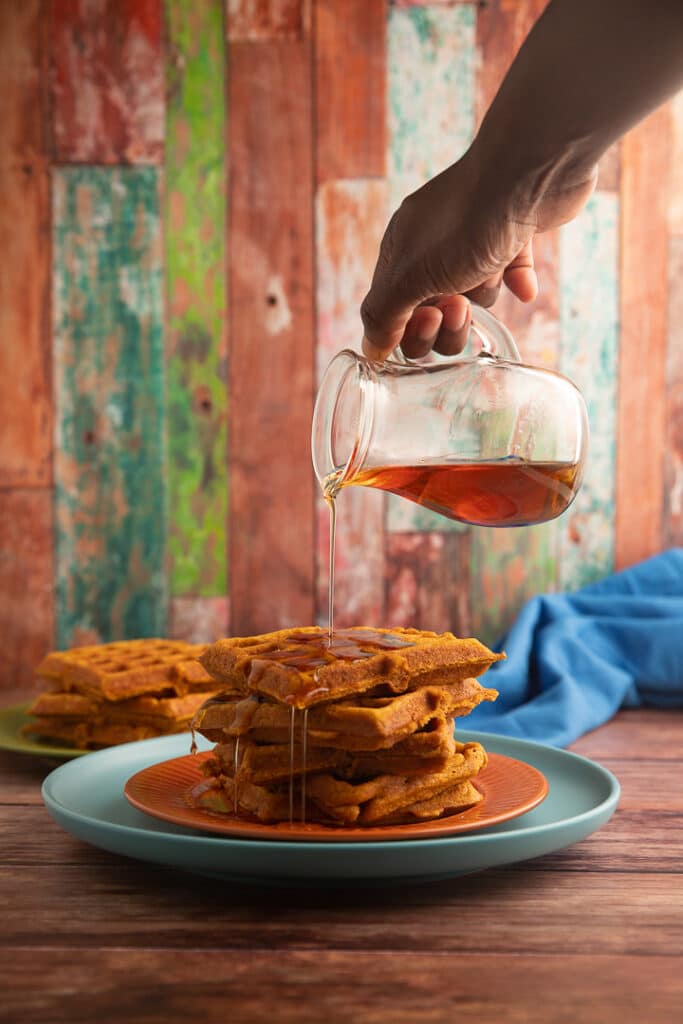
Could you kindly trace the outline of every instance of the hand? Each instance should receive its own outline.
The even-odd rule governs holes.
[[[468,299],[489,307],[497,299],[502,283],[524,303],[535,299],[538,289],[532,247],[534,234],[572,220],[592,194],[597,178],[596,167],[573,182],[571,173],[548,172],[539,183],[507,186],[504,167],[488,169],[489,184],[481,170],[483,158],[474,145],[462,159],[406,198],[392,218],[383,239],[370,290],[360,309],[364,327],[363,351],[370,358],[381,361],[400,345],[408,358],[420,358],[432,349],[443,354],[456,354],[466,345],[471,313]]]

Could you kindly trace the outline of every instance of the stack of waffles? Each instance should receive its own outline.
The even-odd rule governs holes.
[[[487,762],[486,754],[480,743],[458,743],[454,737],[454,719],[467,714],[482,701],[494,701],[498,692],[483,687],[476,679],[500,658],[476,640],[411,629],[380,630],[361,627],[336,631],[331,638],[320,628],[311,627],[220,641],[206,649],[200,660],[223,689],[200,708],[192,722],[193,729],[217,745],[201,767],[206,779],[192,792],[192,803],[205,809],[270,822],[301,820],[338,825],[372,826],[428,820],[471,807],[482,798],[472,780]]]
[[[217,685],[197,659],[206,646],[164,639],[139,639],[82,647],[48,654],[38,667],[37,675],[47,687],[35,699],[29,711],[33,719],[24,728],[24,733],[45,740],[58,741],[79,749],[94,749],[188,730],[194,713],[217,690]]]

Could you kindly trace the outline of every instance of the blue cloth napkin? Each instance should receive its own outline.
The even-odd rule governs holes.
[[[506,652],[508,659],[493,666],[480,681],[501,694],[495,703],[480,705],[461,726],[523,738],[562,747],[610,719],[620,707],[683,708],[683,548],[670,550],[571,594],[539,595],[526,603],[511,630],[495,648]]]

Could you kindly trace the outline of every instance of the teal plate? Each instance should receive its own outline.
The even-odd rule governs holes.
[[[189,736],[182,734],[113,747],[61,765],[44,780],[42,795],[49,813],[68,832],[82,840],[115,853],[224,879],[295,884],[347,881],[362,882],[428,881],[461,875],[537,857],[583,839],[607,822],[617,806],[620,790],[618,780],[605,768],[580,756],[531,742],[458,729],[458,740],[479,740],[487,749],[529,763],[543,773],[549,784],[549,795],[538,807],[511,821],[476,832],[435,839],[406,839],[363,843],[337,842],[326,843],[228,838],[198,832],[147,816],[129,804],[124,796],[124,784],[135,773],[152,764],[188,754]]]

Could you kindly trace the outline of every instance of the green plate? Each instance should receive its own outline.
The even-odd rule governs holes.
[[[3,749],[36,756],[55,758],[63,760],[81,756],[90,752],[69,747],[58,746],[48,742],[43,742],[23,736],[21,732],[22,727],[30,721],[30,716],[26,714],[30,701],[0,710],[0,749]]]
[[[119,854],[219,878],[285,884],[328,883],[341,880],[367,883],[432,880],[466,874],[543,855],[584,839],[609,819],[616,808],[620,790],[618,780],[602,766],[572,753],[531,742],[458,729],[459,740],[479,740],[489,750],[532,764],[547,778],[550,793],[538,807],[513,820],[475,832],[434,839],[404,839],[363,843],[287,841],[275,839],[232,838],[202,833],[148,816],[129,804],[123,795],[127,779],[147,766],[188,754],[190,737],[186,734],[141,741],[89,754],[86,762],[74,761],[56,768],[44,781],[42,794],[49,813],[65,830],[84,841]],[[212,746],[203,742],[200,749]]]

